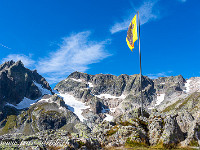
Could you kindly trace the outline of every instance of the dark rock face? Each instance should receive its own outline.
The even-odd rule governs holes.
[[[42,96],[42,94],[38,88],[34,83],[33,81],[37,82],[37,83],[42,85],[45,89],[51,90],[51,89],[48,83],[42,76],[38,74],[36,70],[32,71],[24,67],[23,63],[20,61],[16,62],[12,61],[7,61],[9,62],[6,62],[0,66],[0,96],[1,104],[2,102],[1,109],[5,104],[7,102],[13,104],[17,104],[25,97],[26,97],[33,100],[38,98]]]
[[[58,129],[60,128],[66,124],[66,118],[58,113],[59,112],[53,111],[48,111],[46,112],[41,114],[38,120],[39,125],[41,132],[42,130],[53,129]]]

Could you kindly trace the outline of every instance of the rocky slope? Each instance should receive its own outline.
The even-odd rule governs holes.
[[[0,134],[0,147],[4,149],[8,148],[21,149],[98,149],[116,147],[140,147],[167,148],[195,146],[199,146],[200,142],[200,84],[200,78],[197,77],[186,80],[181,75],[173,77],[163,77],[153,80],[143,76],[142,80],[143,84],[144,104],[143,117],[141,116],[139,75],[133,75],[129,76],[124,74],[119,76],[99,74],[95,75],[90,75],[85,73],[75,72],[70,75],[64,80],[58,83],[55,87],[53,92],[44,78],[35,71],[32,71],[24,67],[21,61],[17,62],[9,61],[0,66],[0,99],[2,103],[1,107]]]

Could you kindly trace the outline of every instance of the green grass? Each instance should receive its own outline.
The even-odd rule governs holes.
[[[193,139],[193,140],[190,141],[189,145],[192,146],[198,147],[199,146],[198,141],[197,141]]]
[[[17,116],[15,115],[11,115],[9,116],[8,116],[6,120],[7,120],[7,121],[1,132],[1,134],[5,134],[9,133],[9,131],[13,130],[16,126],[17,128]]]
[[[125,145],[125,146],[132,147],[147,147],[147,144],[143,142],[140,142],[132,141],[131,138],[127,138]]]
[[[181,99],[177,101],[171,105],[165,108],[162,112],[164,113],[168,112],[172,110],[175,110],[177,105],[183,100]]]

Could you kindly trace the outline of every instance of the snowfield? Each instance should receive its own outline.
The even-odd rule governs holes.
[[[24,97],[22,101],[18,104],[16,106],[12,104],[8,103],[6,105],[14,107],[18,109],[22,109],[27,108],[36,103],[38,100],[42,101],[46,100],[44,101],[48,101],[48,99],[39,99],[41,98],[34,100],[32,100],[28,98]],[[46,94],[48,95],[52,95],[51,91],[42,87],[43,86],[35,81],[32,82],[38,87],[38,88],[42,94],[42,96]]]
[[[90,82],[86,83],[90,86],[87,88],[91,88],[95,86]]]
[[[187,80],[185,85],[186,89],[185,92],[187,93],[200,92],[200,77],[193,77]]]
[[[90,106],[86,106],[85,103],[81,102],[77,100],[76,99],[75,97],[69,94],[57,94],[62,97],[66,105],[70,106],[68,107],[69,109],[70,110],[75,113],[82,122],[83,122],[84,118],[85,119],[82,115],[83,109],[87,109],[91,107]]]
[[[14,107],[18,109],[22,109],[30,107],[32,105],[38,101],[36,100],[32,100],[25,97],[24,98],[19,104],[16,105],[16,106],[12,104],[8,103],[6,105]]]
[[[112,121],[113,120],[113,116],[112,116],[108,114],[105,115],[107,116],[103,119],[107,121]]]
[[[187,93],[189,93],[190,89],[190,82],[193,80],[187,80],[185,84],[186,90],[183,90]]]
[[[41,92],[43,96],[44,95],[46,94],[49,95],[47,94],[52,95],[50,90],[47,89],[42,87],[43,86],[35,81],[33,81],[34,83],[38,88]]]
[[[159,105],[164,99],[165,95],[166,94],[158,94],[157,96],[157,100],[155,106]]]

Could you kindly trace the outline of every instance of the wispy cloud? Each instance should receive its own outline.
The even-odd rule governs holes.
[[[13,60],[16,61],[21,60],[26,67],[33,67],[35,63],[35,62],[31,57],[31,55],[27,56],[23,54],[11,54],[9,55],[5,58],[2,59],[2,63],[5,63],[3,62]]]
[[[66,78],[67,77],[65,76],[74,71],[79,71],[84,72],[88,69],[89,69],[88,65],[91,64],[96,63],[105,58],[111,55],[105,51],[104,47],[107,43],[109,41],[104,41],[98,42],[89,40],[90,33],[91,32],[87,31],[71,35],[71,36],[63,38],[63,41],[58,50],[54,52],[51,52],[49,56],[40,60],[35,68],[39,71],[37,72],[44,74],[48,74],[46,78],[50,83],[54,83],[57,82],[62,79]]]
[[[0,46],[8,49],[12,49],[6,46],[1,43],[0,42]]]
[[[27,56],[23,54],[11,54],[7,56],[8,57],[2,59],[2,63],[6,61],[14,60],[15,61],[21,60],[24,63],[25,67],[28,67],[32,69],[37,69],[39,73],[43,75],[47,80],[50,84],[56,83],[60,81],[65,78],[66,78],[66,76],[75,71],[85,72],[89,67],[88,65],[99,62],[100,61],[109,56],[111,56],[112,55],[107,52],[106,53],[105,46],[111,41],[109,40],[101,41],[99,42],[90,40],[89,37],[91,33],[88,31],[84,31],[86,32],[81,32],[76,34],[72,34],[72,35],[68,37],[64,37],[62,43],[56,51],[50,53],[47,57],[43,58],[39,58],[39,61],[34,61],[31,57],[31,55]]]
[[[157,79],[159,77],[166,77],[170,76],[170,74],[174,71],[167,71],[169,72],[164,72],[153,74],[147,74],[148,77],[152,79]]]
[[[158,14],[153,11],[155,4],[159,1],[157,0],[153,0],[155,1],[147,0],[149,1],[144,1],[140,7],[136,8],[133,7],[131,10],[132,10],[133,14],[129,15],[124,17],[121,22],[117,22],[110,28],[110,32],[113,34],[127,29],[134,15],[136,14],[137,10],[139,11],[140,15],[140,21],[141,25],[146,23],[150,21],[158,18]]]

